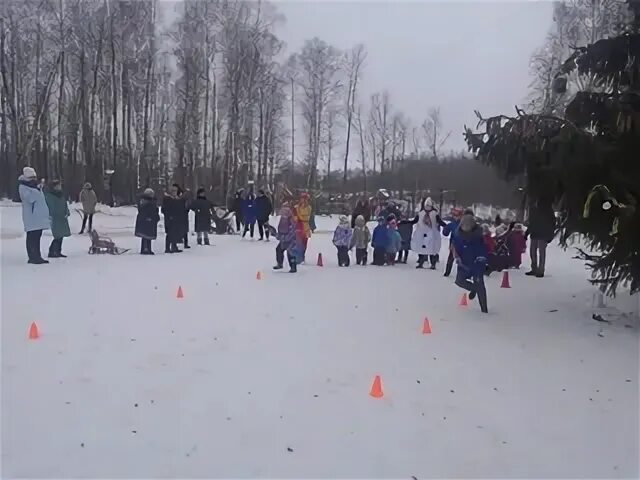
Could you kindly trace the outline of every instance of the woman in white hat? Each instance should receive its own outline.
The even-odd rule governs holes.
[[[39,183],[37,178],[36,171],[31,167],[24,167],[22,175],[18,178],[19,184],[19,194],[22,204],[22,214],[24,229],[26,233],[26,246],[28,257],[28,263],[33,264],[45,264],[50,263],[41,257],[40,244],[42,231],[50,228],[49,210],[42,190],[38,188]]]

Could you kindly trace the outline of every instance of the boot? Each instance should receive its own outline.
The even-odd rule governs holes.
[[[178,248],[176,243],[172,243],[170,246],[170,253],[180,253],[183,251]]]
[[[208,246],[210,245],[210,241],[208,237],[205,237],[204,240],[204,245]]]
[[[197,240],[197,245],[202,245],[202,238],[198,237]]]
[[[61,250],[62,248],[62,243],[63,239],[61,238],[62,239],[58,239],[57,248],[57,256],[60,258],[67,258],[67,256],[63,254]]]
[[[297,268],[296,259],[294,255],[288,255],[288,261],[290,266],[290,270],[289,273],[297,273]]]
[[[532,268],[532,269],[524,274],[527,276],[537,276],[537,272]]]
[[[424,265],[425,259],[423,255],[419,255],[418,259],[418,263],[416,267],[416,269],[423,269],[424,267]]]
[[[276,266],[273,267],[274,270],[280,270],[283,268],[284,258],[284,252],[278,248],[276,248]],[[291,263],[290,256],[289,258],[289,262]]]
[[[48,258],[58,258],[59,255],[57,249],[57,240],[55,239],[51,242],[48,253]]]
[[[49,264],[50,262],[46,260],[41,258],[36,258],[38,259],[28,260],[29,265],[30,264],[35,264],[37,265],[42,264]]]

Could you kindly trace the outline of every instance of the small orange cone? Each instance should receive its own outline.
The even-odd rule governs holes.
[[[502,288],[511,288],[510,286],[509,277],[509,273],[508,271],[504,271],[503,276],[501,287]]]
[[[33,323],[30,325],[28,338],[32,340],[38,339],[39,337],[39,331],[37,326],[35,322],[31,322]]]
[[[181,286],[178,287],[178,288],[176,297],[179,299],[185,298],[184,297],[183,291]]]
[[[425,317],[423,327],[422,333],[425,334],[430,334],[432,333],[429,321],[427,317]]]
[[[322,255],[320,252],[318,255],[317,262],[317,266],[319,267],[323,267],[323,262]]]
[[[381,379],[379,375],[375,376],[369,395],[375,398],[382,398],[383,396],[382,386],[381,383]]]
[[[459,304],[462,307],[466,307],[468,306],[468,302],[467,295],[468,294],[464,293],[461,298]]]
[[[261,272],[259,271],[257,271],[256,276],[256,280],[261,280],[262,278]]]

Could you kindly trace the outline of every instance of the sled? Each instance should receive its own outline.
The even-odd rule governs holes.
[[[120,255],[130,250],[131,249],[123,249],[116,246],[114,241],[110,237],[102,236],[94,229],[90,233],[91,242],[92,242],[88,252],[90,254],[101,254],[106,253],[114,255]]]

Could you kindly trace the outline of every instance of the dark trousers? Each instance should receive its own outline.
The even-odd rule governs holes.
[[[152,252],[152,243],[151,239],[147,239],[143,238],[141,240],[141,253],[147,253]]]
[[[399,263],[407,263],[409,253],[409,249],[403,249],[398,252],[397,261]]]
[[[337,246],[337,248],[338,265],[347,267],[350,266],[350,260],[348,247],[341,246]]]
[[[54,238],[50,243],[48,256],[53,257],[57,256],[61,254],[62,244],[63,238]]]
[[[84,213],[83,216],[81,229],[80,234],[84,233],[85,228],[88,220],[88,231],[91,232],[92,228],[93,214],[90,214]]]
[[[185,248],[187,248],[189,247],[188,242],[188,233],[186,233],[183,239],[183,243]]]
[[[364,249],[356,249],[355,251],[356,259],[356,263],[363,266],[367,265],[368,256],[368,252],[367,248],[362,248]]]
[[[242,220],[239,215],[236,214],[235,216],[236,230],[238,232],[240,232],[242,229]]]
[[[451,273],[455,259],[452,251],[450,249],[446,264],[444,275],[446,277],[448,277]]]
[[[530,248],[531,270],[536,273],[543,274],[545,273],[546,255],[546,250],[548,243],[546,240],[532,239],[531,241]]]
[[[26,247],[29,260],[38,260],[42,258],[40,248],[40,242],[42,234],[42,230],[36,230],[27,232],[26,237]]]
[[[375,248],[374,246],[373,253],[373,259],[372,264],[374,265],[381,266],[385,265],[386,259],[386,252],[385,248]]]
[[[250,237],[254,239],[255,221],[250,223],[245,223],[244,230],[242,235],[243,239],[249,231],[250,233]]]
[[[179,251],[178,247],[177,246],[177,242],[172,242],[171,243],[170,238],[168,234],[165,238],[165,253],[174,253]]]
[[[276,247],[276,257],[277,267],[282,268],[284,261],[284,256],[285,250],[287,253],[287,258],[290,268],[290,272],[297,272],[297,266],[296,257],[290,250],[286,250],[282,248],[280,242]]]
[[[261,241],[265,236],[265,234],[268,241],[270,237],[270,232],[268,226],[268,219],[266,220],[258,220],[257,222],[258,226],[258,230],[260,237]]]
[[[467,277],[467,270],[459,266],[457,270],[456,280],[455,282],[457,286],[477,295],[480,305],[482,313],[488,313],[487,298],[486,288],[484,282],[484,274],[473,276],[471,280]]]

